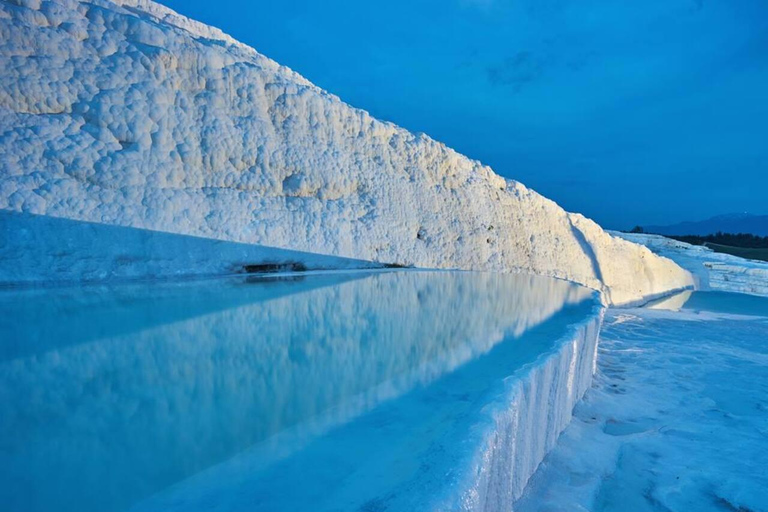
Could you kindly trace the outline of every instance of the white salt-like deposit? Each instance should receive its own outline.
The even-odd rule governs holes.
[[[596,382],[574,411],[574,418],[533,478],[514,510],[520,512],[590,511],[594,512],[655,511],[768,511],[768,475],[763,469],[768,453],[768,414],[768,298],[719,292],[686,292],[681,296],[646,309],[609,309],[601,331]]]
[[[722,291],[755,295],[768,296],[768,262],[749,260],[728,254],[716,252],[707,247],[693,245],[659,235],[624,233],[612,233],[640,245],[645,245],[656,253],[673,261],[693,274],[696,289],[704,291],[709,290]]]
[[[556,203],[429,138],[377,120],[309,83],[306,79],[214,29],[193,21],[149,1],[18,0],[0,5],[0,209],[368,260],[422,267],[531,272],[569,279],[606,292],[606,300],[617,305],[693,284],[689,274],[670,261],[656,256],[645,248],[611,236],[589,219],[563,211]]]

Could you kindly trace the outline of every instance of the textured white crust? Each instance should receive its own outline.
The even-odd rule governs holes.
[[[618,305],[692,284],[690,275],[670,261],[656,256],[647,249],[612,237],[583,216],[567,213],[554,202],[427,137],[375,119],[219,31],[147,1],[18,0],[0,3],[0,209],[421,267],[533,272],[567,279],[606,291],[607,301]]]

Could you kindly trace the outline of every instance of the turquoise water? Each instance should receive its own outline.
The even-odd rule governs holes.
[[[504,380],[517,378],[573,326],[594,312],[594,294],[576,285],[542,277],[474,273],[401,271],[302,275],[266,278],[242,277],[179,283],[0,291],[0,503],[8,511],[237,510],[415,510],[450,491],[451,483],[473,452],[469,434],[478,427],[479,412],[502,392]]]

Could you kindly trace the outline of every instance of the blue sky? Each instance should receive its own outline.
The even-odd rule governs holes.
[[[492,166],[497,173],[523,182],[572,211],[580,212],[611,228],[694,220],[729,212],[768,213],[768,2],[761,0],[392,0],[386,2],[353,0],[161,0],[165,4],[183,14],[218,27],[358,107],[414,131],[422,131],[465,154]]]

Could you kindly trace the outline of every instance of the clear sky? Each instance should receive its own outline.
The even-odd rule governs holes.
[[[582,212],[610,229],[693,220],[731,212],[768,213],[768,1],[760,0],[364,0],[160,0],[181,13],[217,27],[374,116],[429,135],[552,198],[570,211]]]

